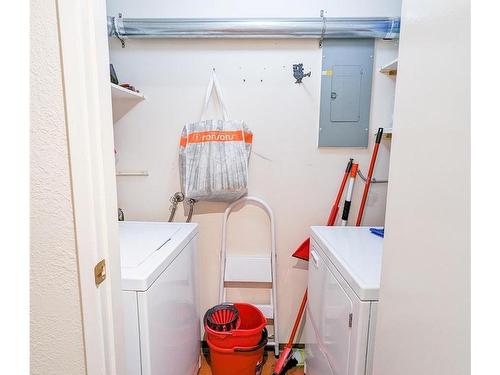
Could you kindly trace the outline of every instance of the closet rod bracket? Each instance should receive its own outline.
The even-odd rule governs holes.
[[[322,28],[319,43],[319,47],[322,48],[325,34],[326,30],[326,22],[325,11],[322,9],[320,12],[320,17],[322,20]]]
[[[120,30],[123,29],[123,14],[119,12],[118,17],[112,17],[113,31],[113,32],[116,37],[121,43],[122,48],[125,48],[125,39],[126,37],[120,33]]]

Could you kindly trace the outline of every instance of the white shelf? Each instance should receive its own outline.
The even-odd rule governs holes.
[[[383,128],[383,138],[386,139],[391,140],[392,138],[393,128],[391,127],[386,127],[388,128]],[[374,134],[377,134],[378,130],[378,128],[374,130]]]
[[[135,100],[140,101],[145,99],[144,95],[140,93],[125,88],[113,83],[110,83],[112,92],[113,99],[114,98],[126,100]]]
[[[116,122],[120,119],[127,113],[137,104],[145,99],[144,95],[122,87],[118,85],[111,83],[112,104],[113,108],[113,122]]]
[[[396,57],[396,59],[383,66],[380,68],[380,72],[389,75],[397,75],[398,65],[398,60]]]
[[[392,134],[393,128],[391,127],[386,127],[388,128],[383,128],[383,135],[388,134]],[[378,128],[374,130],[374,134],[377,134],[378,130]]]

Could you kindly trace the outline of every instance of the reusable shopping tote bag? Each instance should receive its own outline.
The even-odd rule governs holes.
[[[201,201],[224,201],[229,202],[238,199],[247,193],[248,173],[248,164],[253,136],[251,132],[243,121],[230,120],[224,101],[221,88],[214,71],[211,77],[207,90],[202,114],[199,122],[191,123],[184,126],[181,136],[179,154],[179,166],[182,190],[186,197]],[[209,120],[205,119],[212,92],[214,88],[217,94],[219,106],[224,119],[215,119]]]

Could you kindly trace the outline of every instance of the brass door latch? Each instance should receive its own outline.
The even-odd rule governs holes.
[[[94,270],[95,282],[96,286],[99,286],[106,278],[106,263],[104,259],[103,259],[95,265]]]

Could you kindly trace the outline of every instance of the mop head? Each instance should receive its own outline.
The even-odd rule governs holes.
[[[295,366],[300,367],[304,367],[305,363],[305,350],[303,349],[294,349],[293,351],[292,358],[294,362],[295,360]]]
[[[295,358],[291,358],[287,363],[285,367],[284,368],[283,372],[280,374],[286,374],[287,371],[297,366],[298,362]]]
[[[276,367],[272,375],[284,375],[289,370],[295,367],[304,367],[304,360],[305,358],[303,349],[296,349],[292,350],[288,349],[289,353],[286,349],[282,352],[282,356],[285,355],[286,357],[283,361],[279,361],[276,363]]]

